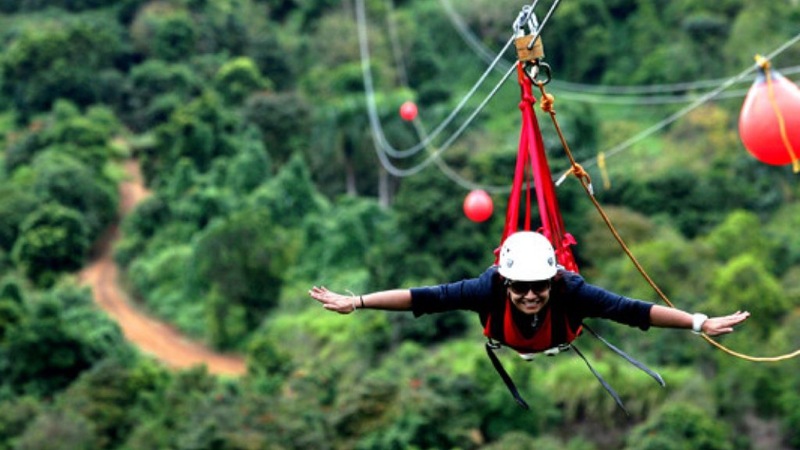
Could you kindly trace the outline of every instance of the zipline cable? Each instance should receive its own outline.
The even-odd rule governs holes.
[[[687,106],[657,123],[640,132],[623,142],[607,150],[600,152],[607,159],[633,146],[633,145],[659,131],[708,101],[713,98],[718,94],[753,72],[759,69],[758,64],[753,64],[735,76],[727,80],[715,89],[704,95]],[[788,48],[800,41],[800,33],[785,42],[765,58],[770,60],[784,51]],[[585,168],[597,164],[598,158],[594,157],[581,164]],[[556,183],[560,184],[567,174],[564,174]]]
[[[368,108],[373,134],[376,139],[376,143],[383,152],[394,158],[404,158],[412,156],[424,149],[450,124],[483,83],[494,68],[493,64],[489,66],[479,79],[462,99],[455,108],[430,134],[427,139],[409,148],[401,150],[396,149],[389,144],[384,134],[378,117],[371,68],[371,60],[366,29],[366,14],[364,0],[355,0],[357,24],[363,76]],[[499,61],[502,55],[513,42],[513,38],[507,42],[494,61]]]
[[[727,79],[709,79],[678,83],[649,85],[616,86],[594,85],[558,80],[551,80],[550,90],[558,93],[560,97],[587,103],[613,103],[623,105],[651,105],[677,103],[687,103],[695,99],[697,95],[684,94],[673,96],[664,94],[668,92],[690,91],[717,87]],[[488,49],[469,28],[448,0],[439,0],[451,23],[467,45],[483,60],[490,61],[492,57]],[[777,69],[784,75],[790,75],[800,73],[800,66],[792,66],[787,68]],[[503,70],[512,63],[506,61],[497,64],[496,68]],[[719,98],[736,97],[742,95],[745,91],[724,95]],[[595,94],[585,96],[580,94]]]
[[[401,44],[400,43],[394,18],[394,7],[393,0],[385,0],[387,11],[387,25],[391,42],[391,46],[398,72],[399,84],[402,86],[410,89],[406,67]],[[485,185],[473,182],[461,176],[457,171],[452,168],[441,158],[435,158],[435,164],[446,177],[459,186],[468,190],[472,190],[481,189],[488,192],[497,193],[504,193],[510,191],[510,186],[495,186]],[[418,116],[411,121],[417,136],[421,142],[428,141],[427,131]],[[436,150],[434,146],[429,146],[428,150],[432,152]]]
[[[458,138],[495,95],[515,69],[513,65],[486,97],[455,132],[445,142],[442,146],[417,165],[407,169],[396,168],[387,157],[397,155],[397,152],[388,151],[391,146],[387,142],[382,130],[375,100],[374,86],[370,67],[371,63],[366,28],[366,14],[364,0],[355,0],[362,71],[367,102],[367,107],[370,124],[373,131],[372,135],[376,148],[376,152],[384,169],[395,176],[402,177],[414,175],[429,165]],[[553,4],[533,37],[536,39],[559,4],[560,0],[556,0]],[[491,65],[467,96],[471,96],[478,87],[493,69]],[[444,128],[441,124],[429,137],[428,141],[433,139],[435,133],[437,134]],[[429,142],[421,142],[413,148],[425,149]],[[503,51],[514,41],[513,35]],[[466,102],[466,96],[458,107],[462,107]],[[537,4],[538,0],[533,2],[531,9]],[[499,60],[502,56],[502,52],[495,59]],[[449,116],[454,117],[457,110]],[[404,150],[403,154],[410,152]]]

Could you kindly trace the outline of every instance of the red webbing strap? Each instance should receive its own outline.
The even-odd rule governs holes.
[[[508,204],[505,225],[501,243],[511,234],[517,231],[520,219],[519,215],[520,199],[523,182],[527,183],[526,202],[525,230],[530,230],[531,200],[530,187],[531,177],[533,179],[542,227],[539,231],[543,233],[553,244],[558,262],[568,270],[577,272],[578,268],[570,247],[576,243],[574,237],[566,232],[559,208],[554,185],[545,152],[541,131],[532,106],[537,100],[533,97],[531,83],[522,64],[518,62],[518,79],[521,89],[521,101],[519,105],[522,115],[522,125],[514,178]]]

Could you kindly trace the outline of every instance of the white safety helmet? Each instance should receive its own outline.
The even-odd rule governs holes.
[[[513,233],[505,239],[500,251],[498,272],[506,279],[517,281],[534,281],[550,279],[557,273],[557,266],[555,254],[553,247],[547,238],[540,233],[527,231]]]

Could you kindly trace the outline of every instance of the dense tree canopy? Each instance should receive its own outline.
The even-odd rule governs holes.
[[[647,334],[599,321],[592,328],[664,374],[668,386],[662,390],[590,338],[581,338],[597,369],[617,388],[632,414],[627,419],[579,360],[568,355],[525,362],[505,352],[503,361],[534,409],[526,414],[517,409],[483,352],[479,321],[467,312],[422,317],[366,311],[345,317],[325,313],[305,295],[312,284],[353,293],[439,283],[475,276],[493,263],[500,237],[519,136],[519,89],[513,77],[479,105],[497,77],[491,73],[472,99],[460,103],[510,36],[521,2],[506,0],[439,1],[413,0],[365,1],[367,29],[360,29],[354,10],[362,2],[327,0],[0,0],[0,370],[0,450],[66,447],[73,449],[386,449],[606,449],[759,449],[760,426],[771,427],[774,445],[800,446],[799,375],[793,362],[758,366],[714,351],[689,333],[656,329]],[[723,343],[747,353],[785,353],[800,347],[800,249],[797,176],[789,168],[765,166],[748,155],[736,134],[742,94],[706,102],[601,164],[593,158],[675,113],[709,86],[752,66],[753,55],[775,49],[795,34],[800,12],[797,2],[577,0],[561,3],[542,32],[559,123],[573,154],[590,169],[595,195],[637,259],[678,307],[712,314],[747,308],[753,318]],[[241,378],[214,378],[203,367],[172,371],[128,346],[119,327],[93,305],[90,291],[76,285],[74,276],[116,224],[122,233],[113,250],[122,283],[139,306],[213,348],[245,354],[249,372]],[[556,190],[567,228],[576,238],[579,267],[588,280],[628,296],[657,301],[656,295],[628,260],[577,182],[570,176]],[[149,195],[118,224],[124,159],[140,163]],[[475,185],[490,190],[495,214],[482,224],[464,218],[462,199]],[[561,144],[548,117],[538,115],[554,177],[569,168]],[[453,119],[425,149],[408,158],[386,156],[385,148],[408,149],[448,118]],[[420,112],[415,122],[402,121],[397,110],[406,99],[415,101]],[[786,68],[800,57],[800,47],[792,45],[773,62]],[[364,70],[371,75],[374,106],[366,102]],[[656,85],[655,98],[622,87]],[[474,119],[454,142],[445,142],[475,112]],[[358,40],[362,30],[368,41],[369,65]]]

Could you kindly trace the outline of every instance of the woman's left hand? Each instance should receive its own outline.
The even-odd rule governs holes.
[[[709,336],[717,336],[733,332],[735,327],[745,321],[750,316],[749,312],[738,311],[732,315],[708,318],[703,324],[702,331]]]

